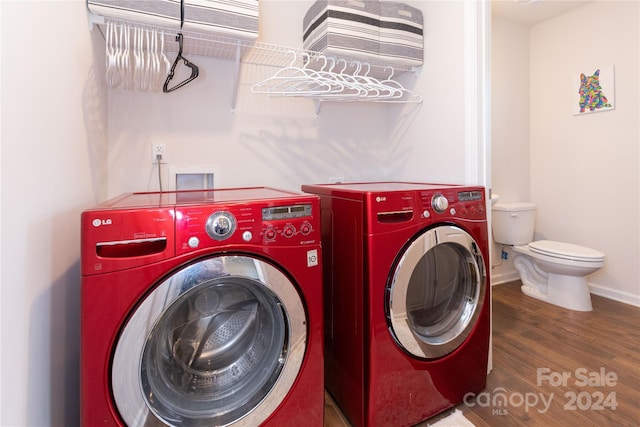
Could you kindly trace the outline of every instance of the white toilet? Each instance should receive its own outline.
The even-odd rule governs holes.
[[[605,254],[595,250],[572,244],[547,240],[533,241],[536,207],[534,203],[518,202],[516,203],[497,203],[492,208],[492,223],[494,241],[499,244],[510,245],[517,254],[514,259],[514,266],[518,271],[523,284],[521,288],[524,294],[565,308],[580,311],[591,311],[592,307],[587,276],[604,266]]]

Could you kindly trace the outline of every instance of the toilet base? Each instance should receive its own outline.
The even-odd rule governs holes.
[[[538,268],[528,257],[520,255],[514,259],[514,265],[519,272],[523,284],[520,288],[525,295],[568,309],[578,311],[592,311],[592,306],[589,287],[586,276],[576,276],[562,275],[551,273],[547,273]]]
[[[581,278],[579,277],[563,276],[553,284],[550,276],[546,295],[538,291],[538,289],[530,285],[523,284],[520,289],[525,295],[565,308],[577,311],[593,311],[590,295],[589,286],[585,277]],[[585,279],[583,280],[566,280],[568,279]]]

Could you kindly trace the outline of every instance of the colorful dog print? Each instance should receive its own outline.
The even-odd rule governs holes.
[[[605,107],[611,107],[611,103],[608,103],[607,97],[603,94],[599,79],[600,70],[598,68],[593,75],[588,77],[583,74],[580,75],[581,83],[579,90],[580,100],[579,98],[580,113],[584,113],[587,108],[591,111]]]

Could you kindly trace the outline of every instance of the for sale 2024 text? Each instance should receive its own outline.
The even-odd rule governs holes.
[[[618,377],[617,373],[608,371],[602,366],[599,371],[590,371],[586,368],[579,368],[574,371],[563,371],[561,372],[553,371],[549,368],[537,368],[537,385],[540,386],[547,383],[553,387],[567,387],[567,386],[600,388],[603,387],[615,387],[618,382]],[[617,407],[616,391],[612,391],[606,392],[598,390],[592,392],[586,391],[572,391],[564,392],[564,397],[567,399],[563,409],[568,410],[604,410],[606,409],[615,410]]]

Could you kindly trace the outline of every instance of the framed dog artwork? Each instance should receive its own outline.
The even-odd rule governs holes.
[[[588,72],[581,73],[575,76],[573,81],[574,89],[574,94],[572,99],[573,105],[572,110],[574,115],[580,115],[610,110],[614,109],[615,104],[614,101],[615,94],[614,87],[614,66],[597,68]]]

